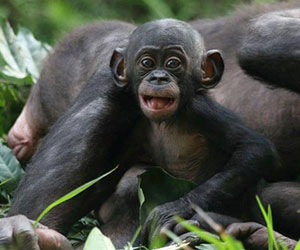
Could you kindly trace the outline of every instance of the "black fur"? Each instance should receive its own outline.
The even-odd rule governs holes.
[[[141,162],[150,165],[159,165],[175,175],[197,182],[200,186],[178,201],[158,207],[152,214],[160,214],[160,227],[174,225],[172,217],[174,213],[187,218],[193,214],[188,203],[193,202],[207,211],[222,212],[226,206],[236,200],[247,190],[256,184],[266,170],[278,167],[279,163],[274,147],[259,134],[247,128],[243,124],[234,114],[218,104],[208,96],[205,90],[196,93],[193,80],[202,78],[201,63],[205,58],[205,51],[199,35],[186,24],[177,26],[181,22],[166,20],[142,27],[156,27],[156,32],[160,32],[160,26],[174,25],[179,35],[183,28],[188,26],[186,37],[176,35],[172,37],[172,42],[168,41],[169,35],[160,34],[161,40],[158,44],[176,44],[182,45],[189,59],[186,72],[192,72],[193,75],[180,76],[175,74],[182,99],[186,105],[178,107],[176,115],[158,122],[147,119],[141,112],[136,98],[137,92],[132,92],[132,86],[121,88],[115,85],[110,67],[110,58],[117,47],[126,47],[128,37],[134,28],[127,23],[103,22],[82,29],[71,35],[51,53],[39,80],[40,99],[45,113],[50,112],[49,122],[53,124],[30,163],[17,192],[10,213],[11,215],[21,213],[33,219],[50,203],[76,187],[106,172],[117,164],[121,164],[119,169],[97,185],[75,198],[55,208],[41,221],[54,229],[65,232],[76,220],[105,201],[114,190],[119,179],[128,168]],[[147,34],[140,29],[141,33],[148,44],[152,37],[147,38]],[[130,58],[124,58],[129,64],[130,68],[134,65]],[[133,36],[130,40],[130,47],[137,42]],[[190,44],[189,35],[197,38]],[[129,85],[139,83],[129,80]],[[132,74],[127,79],[134,79]],[[129,74],[135,73],[129,69]]]

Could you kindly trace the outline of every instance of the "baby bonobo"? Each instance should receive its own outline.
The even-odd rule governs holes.
[[[136,29],[130,37],[128,49],[122,52],[122,49],[117,49],[114,53],[111,64],[116,82],[119,86],[131,85],[139,101],[140,108],[149,119],[155,123],[159,123],[163,121],[171,122],[181,120],[179,115],[184,115],[195,96],[203,90],[214,87],[220,81],[224,68],[223,61],[220,54],[217,50],[213,50],[206,53],[202,37],[186,23],[172,20],[163,20],[148,23]]]
[[[148,166],[160,166],[173,175],[193,181],[199,186],[180,199],[158,206],[147,218],[142,235],[146,241],[165,228],[174,230],[176,223],[173,219],[174,214],[189,219],[194,213],[189,204],[194,203],[206,211],[231,215],[236,215],[234,206],[247,191],[254,187],[265,171],[276,168],[279,164],[277,155],[269,141],[257,133],[249,129],[230,111],[219,105],[207,95],[208,89],[215,87],[220,80],[224,69],[224,64],[220,53],[216,50],[206,51],[202,37],[187,23],[171,19],[164,19],[147,23],[136,28],[129,24],[118,22],[102,22],[76,32],[58,46],[48,58],[35,91],[40,91],[40,97],[46,92],[45,99],[35,100],[37,95],[33,95],[29,105],[42,101],[41,107],[49,107],[48,114],[63,97],[63,107],[67,107],[50,129],[31,161],[14,199],[10,215],[22,214],[34,220],[46,206],[76,187],[106,172],[119,163],[119,169],[93,187],[71,200],[55,208],[43,218],[42,223],[51,228],[60,232],[66,232],[74,222],[94,208],[104,203],[113,192],[119,180],[129,168],[142,164]],[[118,248],[131,239],[121,227],[128,228],[137,216],[129,217],[125,223],[125,216],[111,216],[102,230],[112,239]],[[18,216],[8,222],[17,228],[14,232],[22,232],[22,223],[18,223]],[[150,232],[149,226],[154,218],[158,218],[157,228]],[[54,104],[47,103],[47,97],[55,98]],[[53,86],[59,84],[59,91]],[[78,91],[78,96],[74,95],[74,90]],[[52,114],[57,114],[57,107]],[[139,204],[129,204],[133,207]]]

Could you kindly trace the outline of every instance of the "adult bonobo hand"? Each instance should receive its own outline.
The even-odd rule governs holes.
[[[32,226],[32,222],[26,217],[22,215],[16,215],[16,216],[0,219],[0,250],[7,250],[11,249],[18,250],[71,250],[72,248],[70,243],[63,235],[40,224],[38,225],[37,229],[34,230]]]
[[[243,242],[244,245],[247,250],[267,250],[268,248],[268,232],[266,227],[260,224],[252,222],[249,222],[245,223],[234,223],[227,227],[227,232],[231,234]],[[293,250],[295,247],[297,243],[296,241],[287,237],[282,235],[282,234],[275,232],[274,234],[276,239],[278,243],[282,242],[284,244],[289,248],[287,249]]]

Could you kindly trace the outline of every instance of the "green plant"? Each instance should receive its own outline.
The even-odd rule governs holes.
[[[63,196],[46,207],[41,213],[36,220],[33,226],[35,228],[36,228],[41,219],[50,211],[55,207],[71,199],[84,191],[96,183],[110,174],[115,171],[118,167],[117,165],[115,168],[104,174],[95,179],[88,182],[84,184],[70,192]]]
[[[43,60],[50,50],[50,46],[37,41],[34,37],[31,32],[24,28],[19,28],[19,29],[16,35],[8,22],[0,18],[0,137],[4,137],[10,127],[19,114],[28,94],[29,89],[32,84],[37,81]]]

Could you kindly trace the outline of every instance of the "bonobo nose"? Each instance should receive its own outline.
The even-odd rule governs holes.
[[[161,85],[168,84],[170,81],[170,79],[167,73],[163,71],[154,71],[151,75],[149,81],[152,84],[157,85]]]

